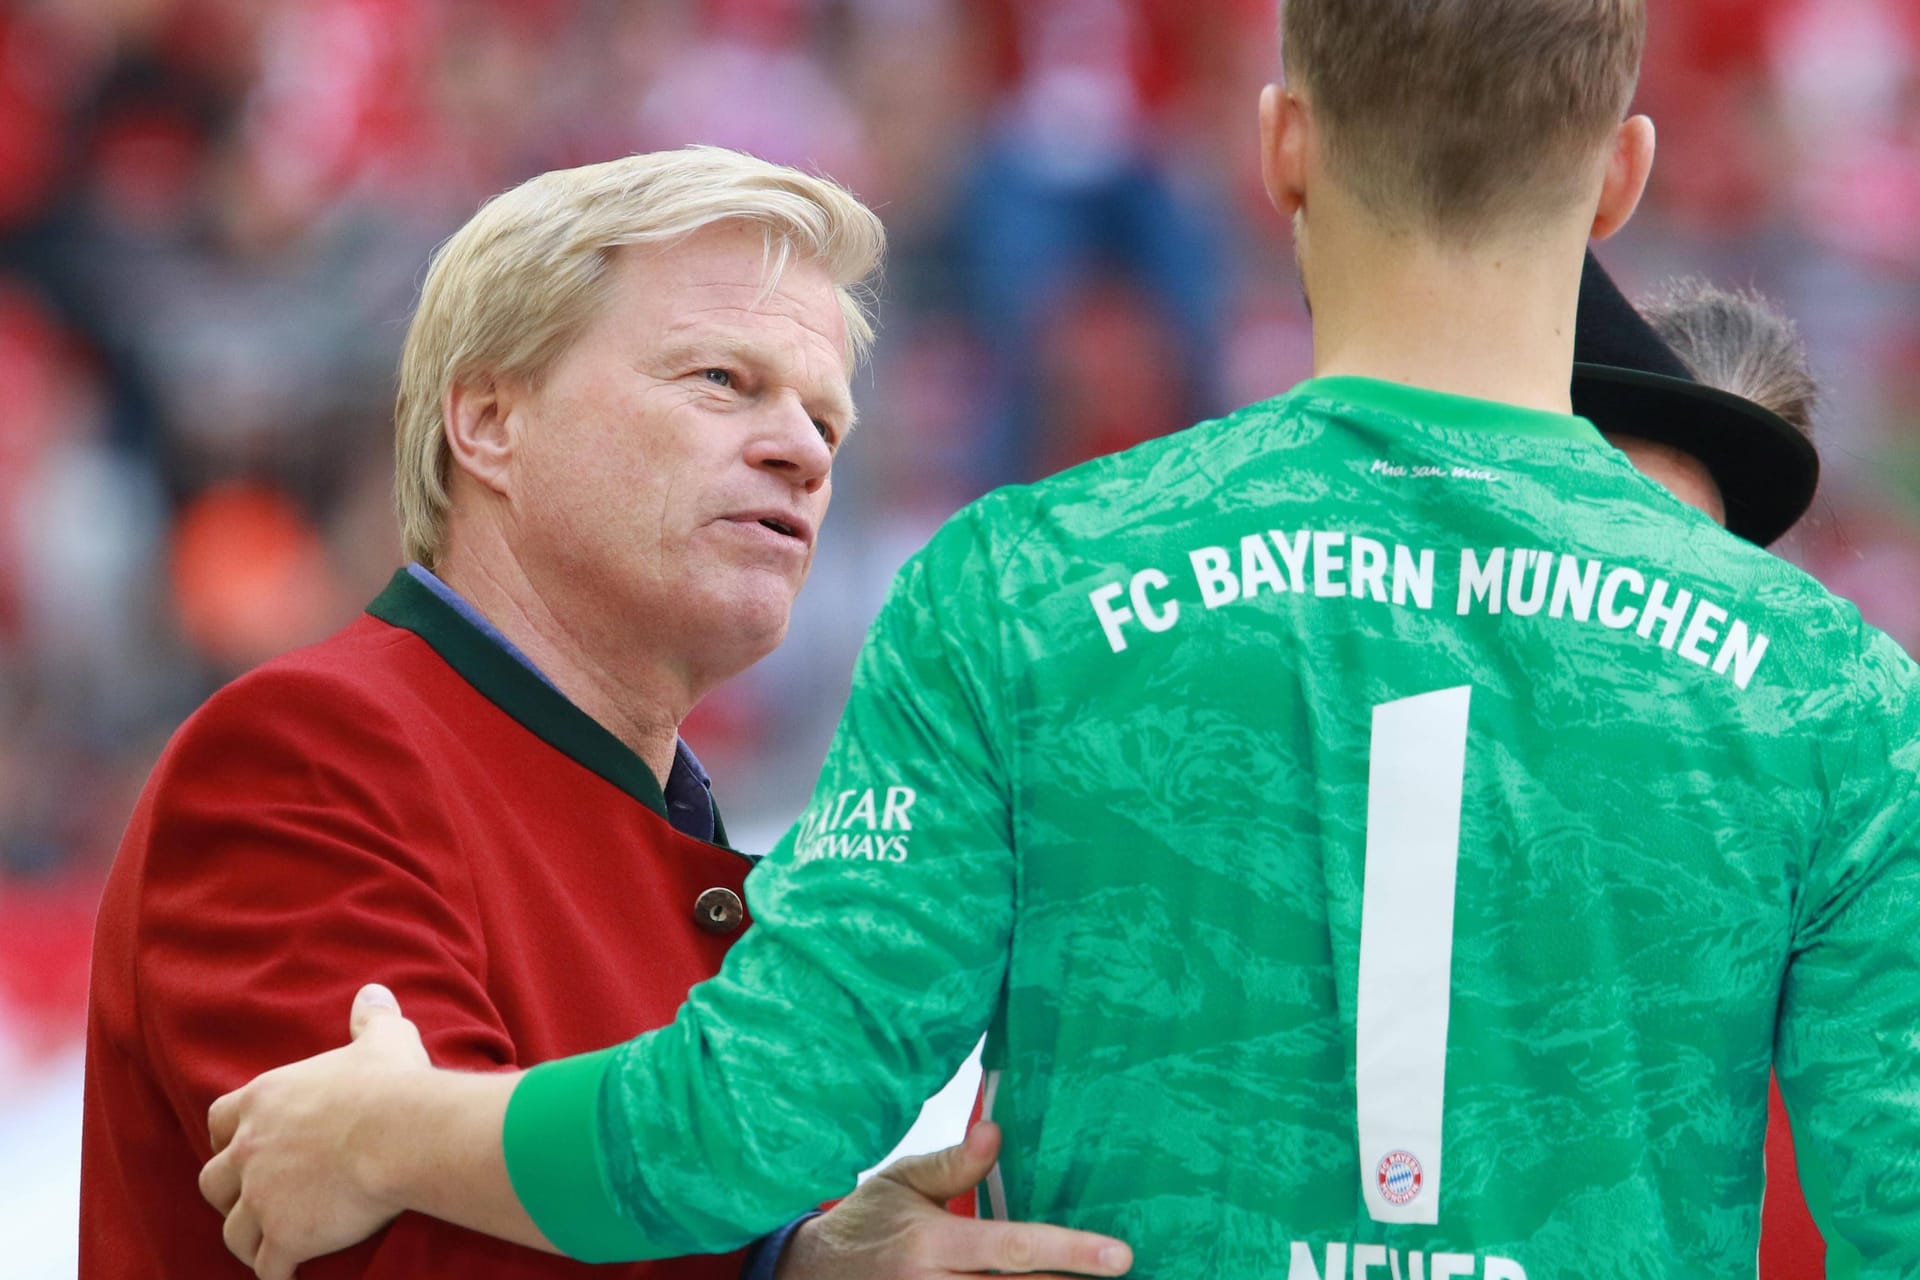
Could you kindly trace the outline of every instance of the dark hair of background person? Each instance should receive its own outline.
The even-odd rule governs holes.
[[[1702,383],[1747,399],[1774,413],[1802,434],[1812,437],[1820,387],[1812,374],[1807,349],[1794,322],[1764,297],[1753,290],[1725,290],[1695,276],[1673,281],[1639,307],[1648,322]]]

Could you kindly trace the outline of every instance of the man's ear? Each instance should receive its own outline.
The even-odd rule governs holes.
[[[1656,136],[1653,123],[1646,115],[1636,115],[1623,122],[1615,131],[1610,143],[1601,195],[1591,230],[1591,239],[1604,240],[1616,233],[1631,219],[1645,191],[1655,156]]]
[[[488,375],[456,381],[448,390],[443,407],[443,426],[453,466],[485,488],[503,496],[510,496],[510,479],[515,433],[509,419],[514,397],[510,385]]]
[[[1263,181],[1271,203],[1284,219],[1292,219],[1306,204],[1307,162],[1309,123],[1305,107],[1299,96],[1283,85],[1269,84],[1262,90],[1259,105],[1262,171]]]

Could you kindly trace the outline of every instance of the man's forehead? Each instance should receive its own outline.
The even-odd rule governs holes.
[[[784,303],[778,296],[764,298],[749,289],[729,297],[733,291],[720,286],[682,300],[681,305],[673,307],[661,328],[664,334],[678,339],[691,335],[730,335],[741,339],[764,340],[774,337],[792,339],[811,337],[830,344],[837,341],[845,324],[839,320],[836,307],[822,314],[820,309]]]
[[[838,290],[818,264],[799,262],[787,264],[776,276],[771,262],[734,263],[714,262],[704,258],[682,262],[663,255],[656,263],[643,265],[628,278],[629,291],[670,311],[668,331],[709,324],[765,332],[771,322],[789,322],[837,346],[845,338],[846,322]]]
[[[852,354],[844,303],[825,266],[812,258],[795,258],[781,265],[754,228],[710,228],[672,245],[622,247],[616,258],[621,298],[616,306],[650,331],[656,344],[669,351],[698,349],[766,362],[797,354],[807,364],[807,376],[820,379],[823,391],[850,397]]]

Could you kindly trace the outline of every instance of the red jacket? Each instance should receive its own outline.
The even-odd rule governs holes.
[[[709,888],[741,896],[748,859],[672,829],[654,776],[632,752],[404,572],[357,621],[326,642],[272,662],[218,693],[176,733],[141,796],[109,880],[97,925],[87,1051],[80,1269],[84,1278],[248,1276],[222,1246],[220,1218],[197,1193],[210,1102],[264,1070],[344,1043],[352,993],[368,980],[390,985],[438,1064],[482,1070],[523,1065],[606,1046],[671,1020],[690,986],[715,972],[743,922],[725,893],[694,903]],[[363,1246],[300,1268],[304,1277],[524,1277],[590,1274],[586,1267],[409,1214]],[[683,1280],[738,1276],[738,1255],[631,1266],[592,1274]]]
[[[1768,1131],[1766,1141],[1766,1182],[1759,1257],[1759,1280],[1816,1280],[1826,1274],[1824,1242],[1800,1188],[1789,1122],[1777,1081],[1771,1087]]]

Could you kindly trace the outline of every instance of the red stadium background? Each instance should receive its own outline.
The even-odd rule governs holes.
[[[388,499],[391,371],[427,252],[489,194],[543,169],[695,141],[727,144],[840,177],[883,213],[893,236],[878,358],[857,384],[865,424],[844,457],[833,519],[786,648],[700,708],[689,728],[747,845],[763,847],[801,804],[840,703],[855,646],[895,565],[947,514],[972,496],[1280,391],[1307,373],[1308,337],[1285,234],[1258,191],[1254,100],[1277,66],[1271,0],[15,0],[0,8],[0,1244],[10,1277],[72,1275],[78,1174],[79,1060],[92,907],[134,795],[166,735],[211,689],[251,664],[334,629],[378,589],[399,555]],[[1800,321],[1826,392],[1819,428],[1827,475],[1813,514],[1780,549],[1920,651],[1920,5],[1911,0],[1658,0],[1641,104],[1660,125],[1660,158],[1646,209],[1604,255],[1631,293],[1683,272],[1764,290]]]

